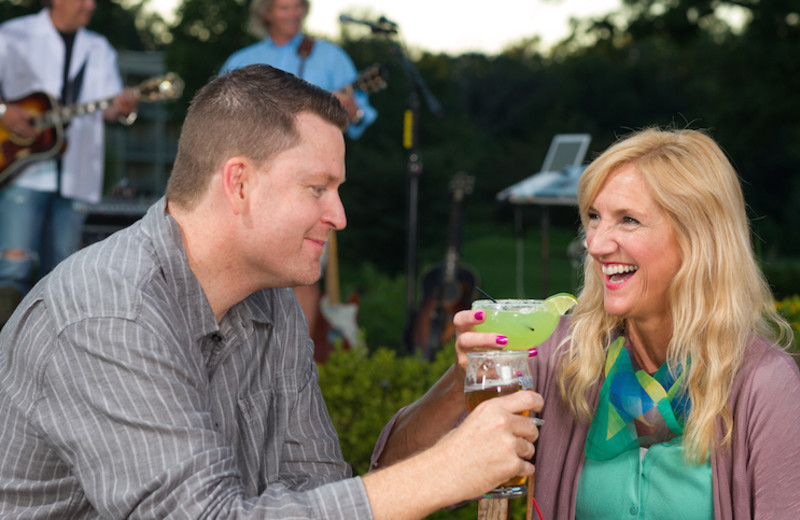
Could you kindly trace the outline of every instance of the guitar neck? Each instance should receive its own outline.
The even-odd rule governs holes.
[[[58,107],[43,113],[39,117],[35,118],[35,126],[40,129],[51,128],[64,125],[74,118],[80,116],[87,115],[100,110],[104,110],[112,106],[115,97],[108,98],[82,104]]]
[[[325,286],[325,296],[329,304],[334,305],[341,303],[340,292],[340,287],[338,265],[338,250],[336,232],[332,230],[328,242],[327,261],[324,284]]]

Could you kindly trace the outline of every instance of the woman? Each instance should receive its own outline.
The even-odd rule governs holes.
[[[741,187],[734,169],[714,141],[699,131],[646,129],[613,145],[587,168],[579,183],[578,202],[588,252],[579,303],[531,361],[546,425],[540,429],[535,458],[535,498],[545,518],[730,518],[797,518],[800,513],[800,374],[794,361],[781,349],[792,341],[791,329],[775,310],[772,296],[754,257]],[[402,446],[424,447],[411,433],[414,426],[430,438],[440,433],[425,424],[425,417],[454,417],[458,379],[464,374],[464,350],[502,345],[502,336],[471,331],[484,318],[476,311],[463,311],[456,316],[458,362],[422,400],[401,412],[384,434],[386,448],[375,458],[378,465],[401,455]]]

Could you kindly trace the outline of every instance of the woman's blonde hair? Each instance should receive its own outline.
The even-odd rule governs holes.
[[[739,179],[732,165],[714,140],[701,131],[648,128],[617,142],[591,163],[581,177],[578,189],[579,212],[584,230],[588,224],[588,209],[610,176],[624,166],[633,165],[643,178],[654,200],[667,214],[680,249],[681,265],[668,291],[668,306],[673,324],[667,354],[668,365],[673,369],[679,366],[688,367],[684,383],[692,402],[684,432],[684,447],[689,461],[702,462],[718,448],[729,445],[732,429],[732,415],[727,405],[734,377],[741,365],[745,350],[754,333],[785,346],[793,340],[791,328],[775,309],[772,293],[756,261],[751,242],[750,228]],[[559,385],[562,397],[577,418],[588,421],[591,416],[591,407],[586,398],[586,391],[601,379],[610,338],[624,323],[604,310],[604,283],[591,257],[587,256],[584,266],[584,284],[573,314],[572,336],[561,345],[566,351],[560,367]],[[722,417],[724,438],[714,439],[715,421]]]

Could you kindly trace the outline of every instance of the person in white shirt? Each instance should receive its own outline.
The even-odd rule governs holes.
[[[15,18],[0,25],[0,121],[0,137],[22,143],[29,142],[38,135],[30,105],[17,102],[36,92],[47,93],[63,105],[89,102],[114,96],[114,104],[103,112],[78,117],[69,122],[65,132],[66,149],[63,154],[30,163],[0,190],[0,327],[32,284],[80,246],[81,234],[89,203],[99,202],[102,189],[104,153],[104,119],[114,121],[136,113],[137,99],[132,89],[123,88],[117,65],[117,55],[105,37],[86,29],[96,6],[95,0],[43,0],[44,8],[39,13]]]

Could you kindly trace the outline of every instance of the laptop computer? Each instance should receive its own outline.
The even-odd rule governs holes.
[[[591,139],[591,134],[556,134],[552,140],[543,164],[541,170],[535,174],[506,188],[497,194],[497,200],[508,200],[514,203],[527,203],[532,197],[572,198],[577,185],[577,179],[583,171],[582,163],[587,152]]]
[[[552,140],[540,172],[561,172],[569,166],[579,166],[582,162],[587,152],[591,139],[590,134],[556,134]]]

